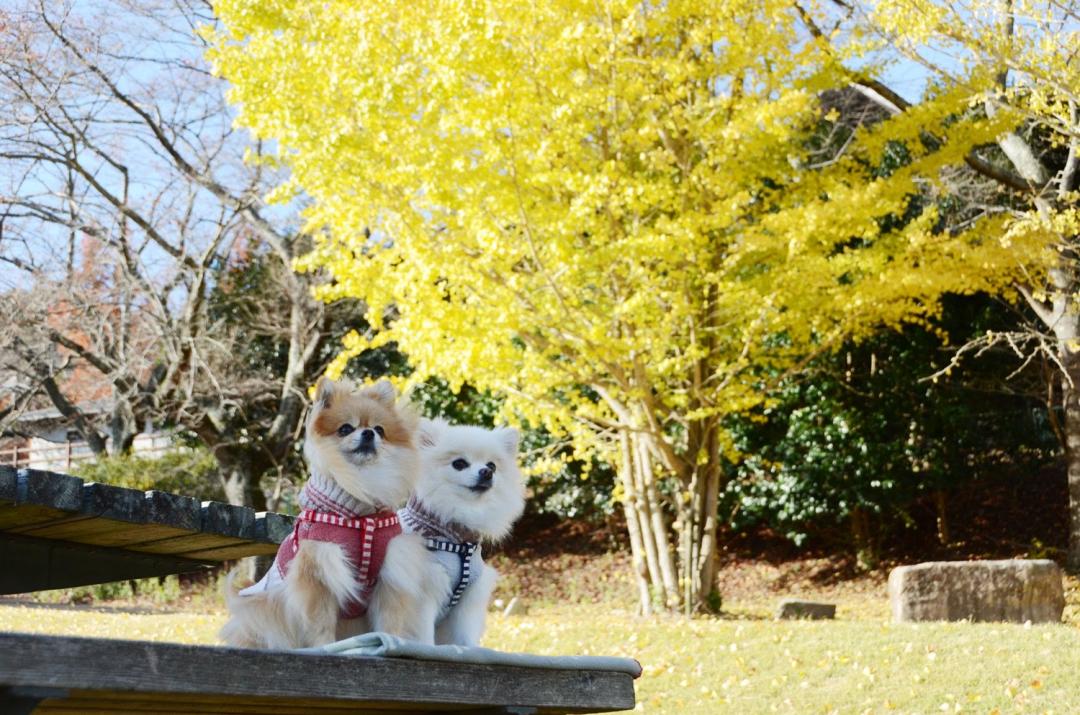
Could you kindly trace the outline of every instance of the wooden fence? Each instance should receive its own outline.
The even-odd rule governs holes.
[[[96,456],[85,442],[69,442],[47,446],[33,445],[26,443],[8,445],[0,448],[0,465],[7,465],[17,468],[34,467],[68,472],[74,464],[92,459]],[[148,444],[137,443],[133,451],[137,456],[154,458],[174,450],[176,446],[166,439],[151,438]]]

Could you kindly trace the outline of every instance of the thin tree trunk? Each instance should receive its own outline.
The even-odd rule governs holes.
[[[265,497],[259,487],[258,478],[253,469],[241,459],[227,465],[221,464],[221,475],[223,488],[228,502],[235,505],[251,507],[259,511],[265,510]]]
[[[689,483],[681,479],[679,496],[670,497],[663,495],[654,469],[656,456],[651,441],[655,436],[628,425],[620,435],[619,474],[624,493],[623,504],[634,563],[634,571],[643,613],[651,613],[657,603],[667,610],[684,610],[687,614],[715,609],[718,605],[714,596],[716,572],[717,540],[717,512],[721,472],[717,460],[713,458],[695,467]],[[674,522],[669,511],[672,507],[675,511]],[[710,439],[707,444],[712,448],[714,440]]]
[[[700,484],[700,470],[695,468],[687,493],[688,498],[680,498],[678,502],[679,506],[678,529],[680,544],[680,556],[682,561],[680,568],[682,591],[681,597],[684,613],[689,616],[696,608],[696,567],[698,554],[697,531],[698,512],[701,505]]]
[[[874,568],[878,561],[876,551],[873,544],[870,529],[870,521],[868,512],[861,507],[856,506],[852,511],[850,516],[851,520],[852,533],[858,569],[869,570]]]
[[[1062,359],[1068,374],[1068,379],[1063,380],[1063,394],[1065,418],[1064,427],[1066,442],[1068,493],[1069,534],[1066,564],[1068,569],[1073,572],[1080,571],[1080,354],[1072,352],[1067,345],[1062,351]]]
[[[683,580],[683,610],[687,615],[712,610],[717,606],[715,597],[717,506],[719,486],[719,472],[713,465],[703,465],[690,486],[690,499],[680,504],[679,524],[680,554],[682,560],[679,571]]]
[[[938,489],[933,491],[933,497],[935,508],[937,537],[940,544],[946,546],[951,542],[951,538],[947,514],[947,493],[942,489]]]
[[[696,565],[697,589],[700,610],[719,610],[720,600],[716,595],[717,554],[718,504],[722,474],[718,455],[711,449],[709,464],[705,466],[707,477],[700,531],[699,561]]]
[[[643,536],[639,520],[638,505],[640,498],[634,482],[629,434],[624,431],[619,435],[621,462],[618,469],[623,489],[623,506],[631,548],[633,568],[639,592],[639,607],[642,615],[652,615],[652,603],[649,580],[649,571],[646,559]]]
[[[673,549],[670,539],[668,519],[664,512],[662,501],[657,486],[651,457],[646,439],[636,434],[632,441],[637,443],[636,453],[638,470],[641,480],[642,490],[649,505],[652,535],[656,545],[659,568],[665,591],[665,606],[672,609],[677,608],[681,599],[678,586],[678,580]]]
[[[637,448],[636,439],[629,435],[630,472],[633,479],[636,498],[635,503],[649,573],[652,592],[661,605],[667,605],[668,597],[660,563],[658,543],[653,530],[652,506],[647,498],[640,466],[639,452]]]
[[[109,421],[110,442],[109,447],[111,455],[116,456],[130,454],[134,444],[134,440],[141,430],[133,411],[128,404],[123,402],[115,407]]]

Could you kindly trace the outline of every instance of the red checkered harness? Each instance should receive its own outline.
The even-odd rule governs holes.
[[[275,561],[275,566],[282,579],[286,576],[289,566],[303,541],[308,540],[338,544],[344,550],[354,569],[358,586],[358,596],[343,606],[341,617],[347,619],[357,618],[366,614],[371,595],[378,578],[389,542],[402,531],[398,517],[393,511],[382,511],[360,517],[346,517],[306,508],[295,523],[293,534],[280,545]]]

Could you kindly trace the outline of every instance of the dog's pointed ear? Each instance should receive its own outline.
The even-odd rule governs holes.
[[[421,418],[417,434],[417,441],[420,448],[429,449],[435,447],[446,423],[442,420],[438,419],[431,419]]]
[[[320,404],[324,407],[330,407],[334,399],[334,395],[338,393],[340,389],[339,385],[336,381],[324,376],[319,378],[316,387],[314,402],[316,404]]]
[[[512,458],[516,458],[518,453],[520,441],[520,435],[517,429],[509,427],[506,427],[495,430],[496,435],[507,454]]]
[[[387,380],[383,379],[377,382],[366,390],[369,396],[388,407],[394,406],[397,396],[397,392],[392,383]]]

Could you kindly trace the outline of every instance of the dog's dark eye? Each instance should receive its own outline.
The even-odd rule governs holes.
[[[459,471],[463,470],[469,467],[469,463],[465,459],[457,458],[452,463],[453,468]]]
[[[496,471],[496,464],[492,462],[488,462],[485,466],[493,473]]]
[[[385,432],[384,428],[380,425],[377,425],[373,427],[374,431],[381,437],[385,438]]]
[[[347,423],[340,426],[337,431],[340,437],[344,437],[350,434],[355,431],[355,427]]]

